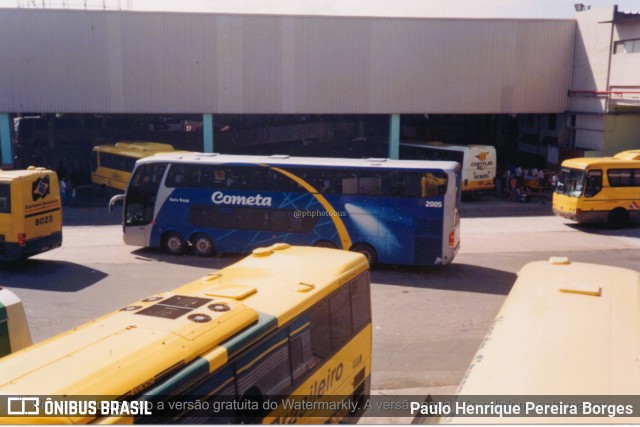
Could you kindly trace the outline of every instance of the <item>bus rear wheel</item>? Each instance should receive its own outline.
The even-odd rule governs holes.
[[[164,235],[162,246],[163,250],[168,253],[174,255],[179,255],[183,253],[185,248],[185,241],[179,233],[175,232],[169,232]]]
[[[630,219],[629,214],[625,209],[621,208],[616,208],[608,214],[607,219],[607,224],[609,228],[615,229],[619,229],[624,227],[628,225],[629,219]]]
[[[356,252],[362,253],[366,257],[368,262],[371,267],[377,264],[377,254],[375,250],[371,245],[364,243],[359,243],[352,246],[350,250]]]
[[[213,239],[206,234],[202,233],[197,233],[191,240],[194,252],[199,256],[204,257],[208,257],[214,255],[214,248]]]

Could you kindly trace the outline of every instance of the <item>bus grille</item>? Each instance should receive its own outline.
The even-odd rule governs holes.
[[[420,237],[415,237],[415,242],[414,249],[415,265],[424,265],[433,264],[435,259],[442,256],[442,239],[438,238]]]
[[[442,232],[443,226],[442,220],[430,219],[418,219],[416,226],[416,236],[433,236],[438,237],[442,236]]]

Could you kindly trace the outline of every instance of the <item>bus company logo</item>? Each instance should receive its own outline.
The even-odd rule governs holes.
[[[214,204],[234,205],[251,206],[272,206],[272,197],[265,197],[258,194],[254,196],[227,195],[220,191],[215,191],[212,195],[211,199]]]
[[[470,166],[475,167],[480,170],[483,170],[488,167],[493,166],[493,161],[487,161],[488,156],[491,152],[481,152],[474,156],[479,160],[476,162],[472,162]]]
[[[475,156],[479,161],[486,161],[487,157],[489,154],[489,152],[480,152],[479,154]]]
[[[39,178],[32,183],[32,199],[34,202],[41,198],[45,198],[50,192],[50,180],[48,175],[43,178]]]

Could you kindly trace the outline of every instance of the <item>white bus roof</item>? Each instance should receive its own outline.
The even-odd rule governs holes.
[[[491,150],[495,150],[495,147],[490,145],[479,145],[475,144],[463,145],[459,145],[449,144],[437,142],[401,142],[400,145],[406,146],[428,148],[440,149],[445,150],[447,149],[452,150],[463,151],[468,149]]]
[[[234,163],[265,164],[279,166],[316,166],[378,168],[385,169],[435,169],[452,170],[458,167],[458,163],[450,161],[397,160],[381,158],[356,159],[342,158],[300,157],[294,157],[286,155],[259,156],[253,155],[233,155],[210,153],[163,153],[141,159],[138,163],[162,162],[183,163],[219,164]]]

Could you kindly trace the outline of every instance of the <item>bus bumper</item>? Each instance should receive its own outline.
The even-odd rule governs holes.
[[[607,222],[608,211],[570,212],[565,212],[554,208],[553,211],[554,215],[558,216],[581,223],[602,223]]]
[[[20,245],[17,243],[10,243],[4,242],[0,243],[0,261],[8,261],[24,259],[37,254],[60,247],[62,243],[62,232],[56,232],[49,236],[45,237],[28,240],[25,245]]]

